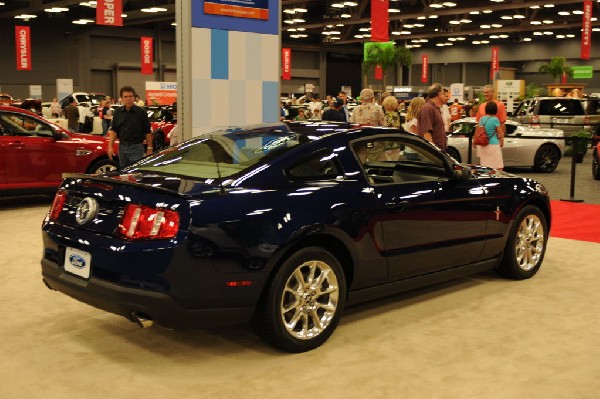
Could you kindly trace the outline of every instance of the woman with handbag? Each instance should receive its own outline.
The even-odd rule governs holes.
[[[495,102],[490,101],[485,104],[485,116],[481,117],[476,128],[473,143],[477,150],[477,154],[480,159],[480,165],[500,170],[504,167],[501,148],[504,143],[504,137],[500,121],[496,116],[498,109]]]

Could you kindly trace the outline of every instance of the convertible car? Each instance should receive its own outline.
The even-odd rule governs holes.
[[[71,133],[60,127],[29,111],[11,106],[0,106],[0,196],[39,193],[54,193],[62,181],[62,172],[99,173],[117,168],[117,160],[109,160],[107,154],[108,138],[83,134]],[[113,150],[117,153],[118,147],[116,143]]]
[[[170,328],[211,323],[251,323],[266,342],[287,352],[302,352],[321,346],[335,330],[345,306],[490,269],[512,279],[528,279],[538,272],[545,254],[551,215],[548,193],[541,183],[500,171],[460,164],[417,135],[390,128],[365,128],[314,135],[292,132],[284,125],[225,130],[200,136],[149,156],[125,168],[102,175],[67,174],[42,225],[43,245],[42,274],[45,285],[93,306],[121,315],[145,327],[155,323]]]
[[[506,123],[506,134],[502,151],[505,167],[531,167],[536,171],[549,173],[555,170],[565,150],[564,132],[559,129],[527,127],[509,119]],[[470,117],[457,120],[451,124],[451,133],[448,137],[448,153],[460,162],[466,162],[468,158],[469,136],[473,135],[476,124],[475,118]],[[476,155],[476,151],[472,153],[472,163],[478,163],[479,159]]]

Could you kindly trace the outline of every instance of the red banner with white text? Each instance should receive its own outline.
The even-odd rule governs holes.
[[[282,80],[290,80],[291,78],[291,49],[289,48],[282,48]]]
[[[593,2],[590,0],[585,0],[583,6],[582,34],[581,45],[581,59],[590,60],[591,44],[592,23],[591,25]]]
[[[385,42],[389,41],[388,13],[389,5],[389,0],[371,0],[371,36],[370,40],[374,42]]]
[[[497,72],[499,72],[500,68],[499,63],[499,48],[497,47],[492,47],[491,68],[491,75],[490,77],[492,81],[496,76]]]
[[[153,37],[141,37],[141,74],[153,74]]]
[[[119,26],[123,26],[122,9],[122,0],[97,0],[96,9],[96,24],[98,25]]]
[[[16,59],[16,66],[17,70],[32,70],[31,59],[31,43],[30,26],[15,26]]]
[[[383,78],[383,70],[381,66],[382,65],[376,65],[374,72],[374,78],[377,80],[382,80]]]
[[[421,76],[421,82],[423,83],[427,83],[428,81],[428,56],[426,55],[422,55],[422,59]]]

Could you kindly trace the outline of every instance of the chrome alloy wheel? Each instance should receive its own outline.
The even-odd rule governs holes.
[[[339,289],[337,276],[330,266],[321,260],[308,261],[297,267],[287,280],[282,295],[280,309],[282,319],[287,332],[296,339],[307,340],[314,338],[322,333],[332,321],[337,311],[339,299]]]
[[[537,215],[531,214],[524,218],[518,228],[515,246],[516,260],[519,267],[524,271],[528,271],[534,268],[538,263],[544,251],[545,240],[544,237],[544,227],[542,222]]]

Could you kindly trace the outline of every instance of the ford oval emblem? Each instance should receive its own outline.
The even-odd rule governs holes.
[[[69,261],[72,266],[78,269],[84,269],[86,266],[86,262],[84,258],[79,255],[75,254],[73,254],[69,256]]]
[[[90,197],[86,197],[79,203],[76,209],[75,216],[76,222],[81,225],[88,223],[94,219],[98,213],[99,207],[98,203],[96,199]]]

